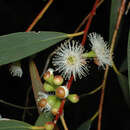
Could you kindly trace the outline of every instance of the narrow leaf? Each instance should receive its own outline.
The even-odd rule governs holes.
[[[68,37],[68,35],[64,33],[58,32],[56,32],[42,31],[37,33],[35,32],[23,32],[13,33],[8,35],[0,36],[0,65],[2,65],[10,63],[15,61],[20,60],[24,58],[32,55],[46,49],[47,48]]]
[[[21,121],[15,120],[0,120],[0,130],[31,130],[33,126],[27,123]]]
[[[38,98],[38,92],[41,91],[42,91],[42,89],[43,85],[41,80],[36,66],[34,62],[32,61],[30,61],[29,67],[31,80],[32,84],[33,91],[36,103],[37,105],[37,101],[36,101]],[[39,112],[40,114],[40,111]]]
[[[118,14],[119,9],[121,4],[121,0],[112,0],[111,3],[110,17],[110,21],[109,32],[109,43],[111,43],[113,34],[117,20]]]
[[[122,91],[124,96],[124,98],[128,106],[130,107],[130,98],[129,91],[128,78],[124,75],[120,74],[122,75],[117,75],[120,85]]]
[[[90,130],[92,122],[93,121],[89,120],[85,122],[76,130]]]
[[[35,124],[37,126],[42,126],[47,122],[51,122],[53,119],[54,118],[51,112],[44,112],[42,113],[41,113],[37,120]]]
[[[129,82],[128,80],[129,84],[129,96],[130,94],[130,32],[129,30],[128,41],[128,48],[127,52],[128,58],[128,76]]]
[[[124,72],[128,70],[128,63],[127,58],[126,58],[121,65],[119,69],[120,72]]]

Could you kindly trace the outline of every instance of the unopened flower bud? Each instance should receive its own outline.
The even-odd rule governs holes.
[[[48,101],[44,98],[43,98],[38,102],[38,106],[42,108],[44,108],[46,106],[47,102]]]
[[[50,68],[51,69],[47,69],[49,70],[43,75],[44,80],[50,83],[51,85],[53,82],[54,76],[53,72],[54,70]]]
[[[45,130],[53,130],[54,128],[54,123],[52,122],[48,122],[46,123],[45,124]]]
[[[62,99],[67,97],[69,93],[69,91],[66,86],[59,86],[56,90],[56,96]]]
[[[55,104],[53,106],[51,110],[52,114],[54,115],[58,114],[61,103],[61,100],[57,100]]]
[[[79,100],[79,96],[76,94],[69,94],[68,98],[67,96],[68,100],[69,100],[73,103],[77,103]]]
[[[59,75],[55,75],[57,76],[54,76],[53,84],[54,82],[54,84],[59,86],[60,85],[63,83],[63,77]]]
[[[48,92],[55,91],[55,88],[50,84],[46,82],[43,84],[43,88],[45,92]]]
[[[48,104],[52,106],[56,103],[57,99],[58,98],[54,95],[50,95],[52,96],[48,96],[47,100]]]

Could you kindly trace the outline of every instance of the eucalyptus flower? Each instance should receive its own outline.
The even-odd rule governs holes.
[[[88,74],[88,69],[85,58],[82,57],[82,55],[84,51],[84,50],[83,46],[78,43],[78,42],[74,40],[70,41],[71,40],[66,40],[57,50],[55,55],[53,59],[52,58],[52,62],[56,69],[56,71],[60,72],[62,76],[66,79],[70,79],[71,75],[75,76],[74,77],[74,80],[76,80],[76,77],[82,78],[82,76],[86,76],[87,72]]]
[[[21,63],[19,62],[14,62],[16,63],[12,63],[10,66],[9,70],[12,76],[15,77],[16,76],[21,78],[23,74],[22,68],[21,67]]]
[[[37,100],[39,108],[41,112],[44,110],[44,112],[47,112],[51,110],[51,105],[48,104],[47,99],[49,95],[47,93],[43,92],[39,91],[41,92],[38,92],[38,99]]]
[[[93,58],[95,53],[95,57],[98,59],[99,65],[100,66],[104,67],[106,64],[110,66],[112,66],[112,60],[110,52],[110,48],[107,42],[104,41],[103,37],[100,37],[102,36],[96,33],[90,33],[88,36],[91,43],[92,51],[91,50],[91,55],[93,55]],[[89,51],[88,55],[90,53]]]

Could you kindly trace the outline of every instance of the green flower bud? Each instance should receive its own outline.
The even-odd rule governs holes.
[[[73,103],[77,103],[79,100],[79,96],[76,94],[71,94],[66,98],[69,98],[67,99]]]
[[[55,104],[53,106],[51,110],[52,114],[54,115],[58,114],[61,103],[61,100],[57,100]]]
[[[55,88],[50,84],[46,82],[43,84],[43,88],[45,92],[48,92],[55,91]]]
[[[61,85],[62,85],[63,81],[63,77],[59,75],[58,75],[54,76],[54,78],[53,83],[58,86]]]
[[[48,69],[48,70],[43,76],[44,80],[51,84],[53,84],[54,74],[53,73],[53,69]]]
[[[45,130],[53,130],[54,128],[54,123],[52,122],[48,122],[46,123],[45,124]]]
[[[48,96],[47,101],[50,106],[52,106],[56,103],[57,99],[58,98],[54,95],[50,95],[52,96]]]

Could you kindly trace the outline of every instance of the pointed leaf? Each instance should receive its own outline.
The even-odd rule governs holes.
[[[129,84],[129,96],[130,94],[130,32],[129,30],[128,41],[128,48],[127,52],[128,58],[128,76],[129,82],[128,80]]]
[[[93,121],[89,120],[85,122],[76,130],[90,130],[92,122]]]
[[[21,121],[15,120],[0,120],[0,130],[31,130],[33,126],[27,123]]]
[[[32,85],[34,95],[36,103],[38,102],[36,101],[38,98],[38,92],[42,91],[43,85],[41,80],[36,66],[34,62],[32,61],[30,61],[29,66],[30,74]],[[40,111],[39,112],[40,114]]]
[[[111,3],[110,17],[110,21],[109,32],[109,43],[111,43],[113,34],[117,20],[118,14],[119,9],[121,4],[121,0],[112,0]]]
[[[53,119],[54,118],[51,112],[44,112],[42,113],[41,113],[37,120],[35,124],[37,126],[42,126],[47,122],[51,122]]]
[[[126,76],[121,74],[122,75],[117,75],[120,85],[122,91],[124,96],[124,98],[128,106],[130,107],[130,97],[129,92],[128,79]]]
[[[68,35],[64,33],[58,32],[56,32],[42,31],[38,33],[34,32],[23,32],[13,33],[8,35],[0,36],[0,65],[2,65],[10,63],[15,61],[20,60],[24,58],[32,55],[46,49],[47,48],[68,37]]]

